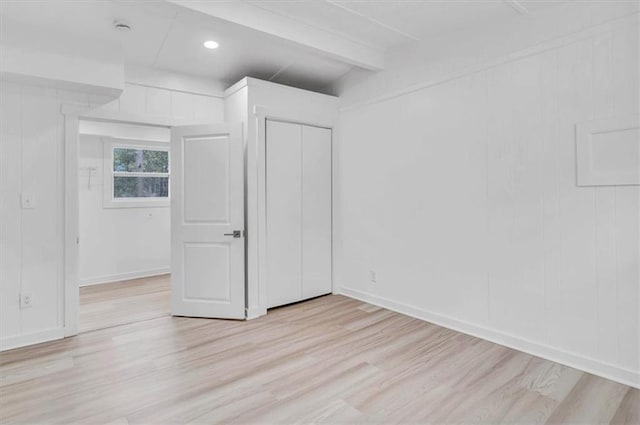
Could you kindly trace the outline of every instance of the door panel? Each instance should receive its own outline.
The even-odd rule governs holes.
[[[190,171],[185,174],[183,190],[184,196],[184,214],[185,222],[220,223],[229,223],[230,208],[229,195],[229,167],[230,139],[226,136],[218,136],[189,139],[188,143],[184,143],[184,168]],[[209,158],[208,162],[202,159]]]
[[[332,133],[330,129],[307,126],[303,126],[302,161],[302,227],[303,231],[302,242],[302,268],[303,298],[308,298],[332,292],[332,186],[332,176],[331,143]]]
[[[267,308],[298,301],[302,298],[302,265],[301,250],[302,236],[301,191],[302,171],[301,167],[302,129],[300,125],[267,120],[266,141],[266,237],[267,259]]]
[[[244,242],[244,183],[242,129],[240,125],[217,124],[213,125],[172,127],[171,171],[172,289],[172,314],[182,316],[243,319],[245,315]],[[240,231],[239,237],[232,236],[234,231]]]
[[[185,258],[184,271],[185,281],[191,283],[185,287],[183,298],[186,300],[200,300],[219,301],[226,302],[230,301],[230,293],[228,285],[211,285],[210,282],[229,282],[229,269],[230,249],[229,244],[185,243],[184,248],[184,260]]]

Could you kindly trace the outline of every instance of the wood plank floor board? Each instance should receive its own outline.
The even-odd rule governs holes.
[[[625,397],[620,404],[614,416],[609,423],[616,425],[631,424],[640,424],[640,390],[632,390],[627,392]]]
[[[170,274],[117,282],[85,286],[80,288],[79,332],[83,332],[152,319],[170,314]]]
[[[602,424],[606,424],[610,423],[617,411],[620,405],[630,390],[627,386],[611,381],[605,380],[603,383],[601,378],[585,373],[576,384],[566,398],[561,401],[557,409],[552,416],[548,419],[547,423],[552,424],[562,424],[572,422],[581,423]]]
[[[161,424],[306,424],[310,423],[345,424],[640,424],[640,391],[584,372],[342,296],[332,295],[271,310],[268,315],[252,321],[209,320],[165,316],[115,325],[111,309],[118,305],[126,311],[137,303],[160,306],[169,292],[161,289],[166,279],[136,281],[129,289],[122,285],[88,287],[80,298],[96,329],[72,338],[0,353],[0,422],[4,424],[103,424],[126,425]],[[135,301],[112,300],[130,294]],[[102,326],[98,314],[106,312]],[[131,314],[130,319],[146,316]]]

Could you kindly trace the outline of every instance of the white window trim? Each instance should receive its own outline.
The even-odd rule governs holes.
[[[103,208],[135,208],[166,207],[170,207],[170,191],[168,197],[164,198],[113,198],[113,183],[114,179],[113,164],[113,150],[117,147],[152,150],[160,150],[169,152],[169,173],[118,172],[118,175],[125,176],[170,177],[171,169],[171,161],[170,146],[169,142],[157,142],[128,139],[120,139],[105,137],[103,139],[103,152],[104,163],[103,170],[104,174],[103,197]]]

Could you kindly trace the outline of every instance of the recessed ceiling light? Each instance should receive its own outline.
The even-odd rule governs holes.
[[[210,40],[204,42],[204,47],[208,48],[209,49],[215,49],[219,47],[219,45],[216,41]]]

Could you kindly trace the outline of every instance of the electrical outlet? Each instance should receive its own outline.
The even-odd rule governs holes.
[[[369,271],[370,278],[370,282],[372,283],[376,283],[376,272],[372,270]]]
[[[35,196],[32,194],[25,193],[21,194],[21,208],[24,209],[34,209],[35,207]]]
[[[31,292],[22,292],[20,295],[20,308],[23,309],[32,307],[33,300],[33,296]]]

